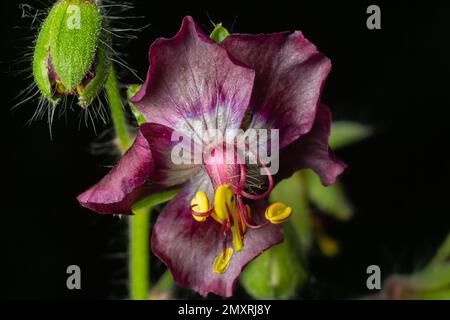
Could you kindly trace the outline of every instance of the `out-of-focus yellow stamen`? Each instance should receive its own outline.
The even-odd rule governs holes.
[[[227,184],[222,184],[217,188],[215,192],[214,205],[214,209],[218,219],[222,221],[229,220],[232,222],[231,227],[233,239],[232,239],[235,250],[238,251],[242,250],[243,246],[243,242],[241,234],[239,227],[240,220],[238,216],[237,207],[236,196],[233,191],[231,186]]]
[[[192,210],[197,213],[204,213],[210,210],[210,208],[209,201],[205,192],[200,191],[195,194],[195,196],[191,201]],[[205,215],[204,217],[193,214],[194,219],[197,221],[201,222],[205,221],[207,217]]]
[[[215,258],[213,263],[212,270],[214,273],[218,273],[221,274],[225,273],[229,266],[232,256],[234,252],[232,248],[228,248],[220,252]]]
[[[247,217],[247,220],[251,219],[251,212],[250,207],[249,205],[245,205]],[[247,228],[247,226],[244,220],[241,220],[241,224],[243,232],[244,233],[246,232]]]
[[[320,231],[317,235],[317,242],[320,249],[322,253],[328,257],[333,257],[337,255],[339,253],[340,249],[338,242],[326,234]]]
[[[279,224],[289,219],[292,214],[292,208],[285,205],[284,203],[280,202],[276,202],[268,206],[265,212],[265,218],[268,220],[273,224]]]

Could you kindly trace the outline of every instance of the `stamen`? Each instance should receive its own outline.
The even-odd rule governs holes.
[[[240,216],[242,220],[248,228],[253,229],[258,229],[266,226],[270,223],[268,222],[266,222],[259,225],[255,225],[250,222],[247,216],[247,215],[241,213],[244,212],[244,208],[246,207],[243,202],[241,196],[238,196],[238,202],[240,210],[239,209],[240,215]],[[250,212],[250,209],[247,210]]]
[[[279,224],[289,219],[292,214],[292,208],[285,205],[284,203],[280,202],[275,202],[267,207],[265,214],[266,219],[270,221],[273,224]]]
[[[243,210],[241,205],[239,205],[239,214],[238,212],[239,218],[240,224],[239,224],[241,236],[242,236],[245,234],[247,227],[244,220],[243,219],[242,215],[246,215],[245,216],[250,218],[251,216],[250,207],[247,205],[245,205],[245,213],[242,212],[242,209]]]
[[[323,232],[318,232],[317,235],[317,242],[319,247],[323,254],[329,257],[332,257],[336,256],[339,252],[340,248],[339,247],[339,243],[334,239],[329,236]]]
[[[241,163],[241,176],[240,187],[241,189],[240,194],[245,197],[252,200],[258,200],[263,199],[269,196],[272,191],[274,187],[274,181],[272,176],[269,170],[266,165],[259,161],[259,158],[258,161],[262,167],[265,171],[267,175],[269,185],[268,188],[263,194],[257,195],[252,194],[248,193],[244,190],[246,179],[245,169],[245,165]]]
[[[232,235],[232,240],[235,250],[238,251],[242,250],[243,246],[242,234],[241,233],[240,221],[237,210],[236,196],[233,191],[232,187],[228,184],[222,184],[217,188],[215,192],[214,205],[216,215],[223,221],[229,221],[231,229]]]
[[[214,208],[212,208],[205,212],[197,212],[192,209],[199,206],[195,204],[196,205],[191,205],[190,207],[193,215],[197,217],[207,217],[214,214]]]
[[[200,222],[204,222],[206,219],[211,213],[213,209],[210,209],[209,201],[205,192],[200,191],[195,194],[195,196],[191,201],[191,209],[193,212],[193,217],[196,221]]]
[[[227,204],[230,206],[231,211],[235,210],[236,206],[235,196],[230,185],[224,184],[218,187],[215,192],[214,203],[215,212],[219,219],[224,221],[229,219]]]
[[[226,272],[229,266],[231,259],[232,256],[234,252],[232,248],[227,248],[218,254],[215,258],[213,263],[212,270],[215,273],[222,274]]]
[[[227,208],[230,219],[231,225],[232,236],[232,240],[234,247],[236,251],[241,251],[243,247],[243,242],[242,235],[240,229],[240,222],[237,216],[237,214],[236,207],[234,211],[231,211],[227,203]]]

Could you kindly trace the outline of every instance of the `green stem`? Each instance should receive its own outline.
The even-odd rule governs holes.
[[[131,144],[131,139],[127,127],[127,123],[125,113],[119,88],[116,74],[113,66],[111,66],[106,85],[106,90],[108,98],[111,114],[112,119],[117,136],[119,144],[119,149],[123,154],[129,148]]]
[[[166,202],[173,198],[180,190],[170,190],[160,193],[151,195],[135,203],[132,207],[132,211],[135,215],[130,217],[130,228],[129,232],[130,236],[130,295],[132,300],[149,300],[150,276],[149,278],[150,250],[150,243],[149,239],[150,231],[150,214],[153,207]]]
[[[148,299],[149,283],[149,230],[150,208],[142,208],[133,211],[136,215],[129,217],[129,282],[130,298],[134,300],[143,300]],[[118,140],[120,150],[123,155],[130,146],[132,142],[127,127],[127,122],[118,83],[117,77],[113,66],[111,66],[106,85],[106,89],[113,123]]]
[[[135,215],[129,218],[130,256],[130,298],[133,300],[147,300],[149,293],[149,264],[150,260],[149,251],[149,239],[150,229],[149,225],[150,219],[151,209],[134,210]]]

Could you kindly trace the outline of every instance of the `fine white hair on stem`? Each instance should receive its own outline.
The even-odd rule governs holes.
[[[97,133],[96,123],[101,122],[104,126],[109,120],[109,112],[104,90],[87,108],[81,108],[76,105],[77,99],[73,96],[62,96],[58,105],[56,106],[42,96],[34,81],[32,68],[35,44],[37,40],[38,31],[55,2],[47,0],[35,0],[43,9],[39,9],[27,3],[19,4],[22,19],[27,21],[26,25],[18,25],[15,29],[21,29],[29,33],[19,40],[27,45],[16,48],[24,53],[15,58],[2,63],[13,65],[11,72],[15,77],[19,77],[29,83],[17,95],[12,102],[14,111],[25,106],[29,109],[32,105],[33,112],[31,118],[26,122],[29,126],[35,121],[44,119],[48,122],[50,133],[53,122],[58,119],[65,118],[67,123],[68,115],[67,110],[79,112],[79,127],[83,124],[87,127],[91,127]],[[112,63],[116,64],[118,73],[125,71],[133,76],[136,82],[144,82],[123,57],[127,53],[119,48],[132,40],[137,39],[136,33],[148,28],[149,24],[139,27],[132,26],[130,22],[144,17],[126,13],[134,10],[134,5],[128,2],[116,3],[113,0],[95,1],[101,11],[104,22],[102,28],[103,36],[100,41]],[[106,37],[111,37],[112,42],[106,40]]]

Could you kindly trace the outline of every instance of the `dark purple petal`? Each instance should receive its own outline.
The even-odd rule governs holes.
[[[150,66],[146,80],[141,89],[132,100],[148,121],[163,124],[176,129],[193,120],[203,120],[206,125],[231,128],[238,128],[247,108],[251,95],[254,77],[254,71],[231,60],[226,51],[207,37],[198,27],[191,17],[186,17],[183,21],[181,28],[175,37],[168,39],[160,38],[151,45],[149,54]]]
[[[157,190],[182,184],[194,174],[198,168],[192,165],[186,166],[178,166],[176,172],[170,157],[170,153],[175,143],[171,141],[172,129],[162,125],[149,123],[142,125],[133,145],[112,170],[99,182],[77,197],[81,205],[100,213],[125,214],[131,214],[131,207],[135,202]]]
[[[282,231],[280,225],[270,225],[260,229],[248,230],[244,236],[244,247],[242,251],[234,253],[227,271],[223,274],[212,273],[212,267],[214,259],[223,249],[223,234],[221,230],[221,225],[209,217],[205,222],[198,222],[193,219],[189,205],[194,191],[187,188],[167,205],[159,216],[153,230],[152,239],[152,250],[169,268],[177,284],[183,287],[188,287],[205,296],[210,292],[227,297],[232,295],[236,280],[245,266],[263,251],[283,240]],[[260,216],[263,211],[255,212],[251,216]],[[226,247],[232,247],[230,238]]]
[[[223,45],[232,56],[250,67],[256,71],[255,83],[250,105],[253,116],[252,127],[276,128],[280,130],[280,147],[283,148],[301,136],[309,132],[313,124],[317,107],[319,103],[323,86],[331,67],[330,60],[317,51],[316,47],[303,37],[299,31],[292,34],[282,33],[263,35],[231,35],[224,40]]]
[[[338,176],[345,170],[346,166],[343,162],[338,159],[330,149],[328,143],[330,133],[331,121],[331,113],[328,107],[320,105],[315,119],[313,127],[310,132],[280,151],[280,171],[276,177],[278,181],[291,175],[296,171],[303,168],[309,168],[314,170],[320,177],[323,184],[328,185],[333,184]]]

